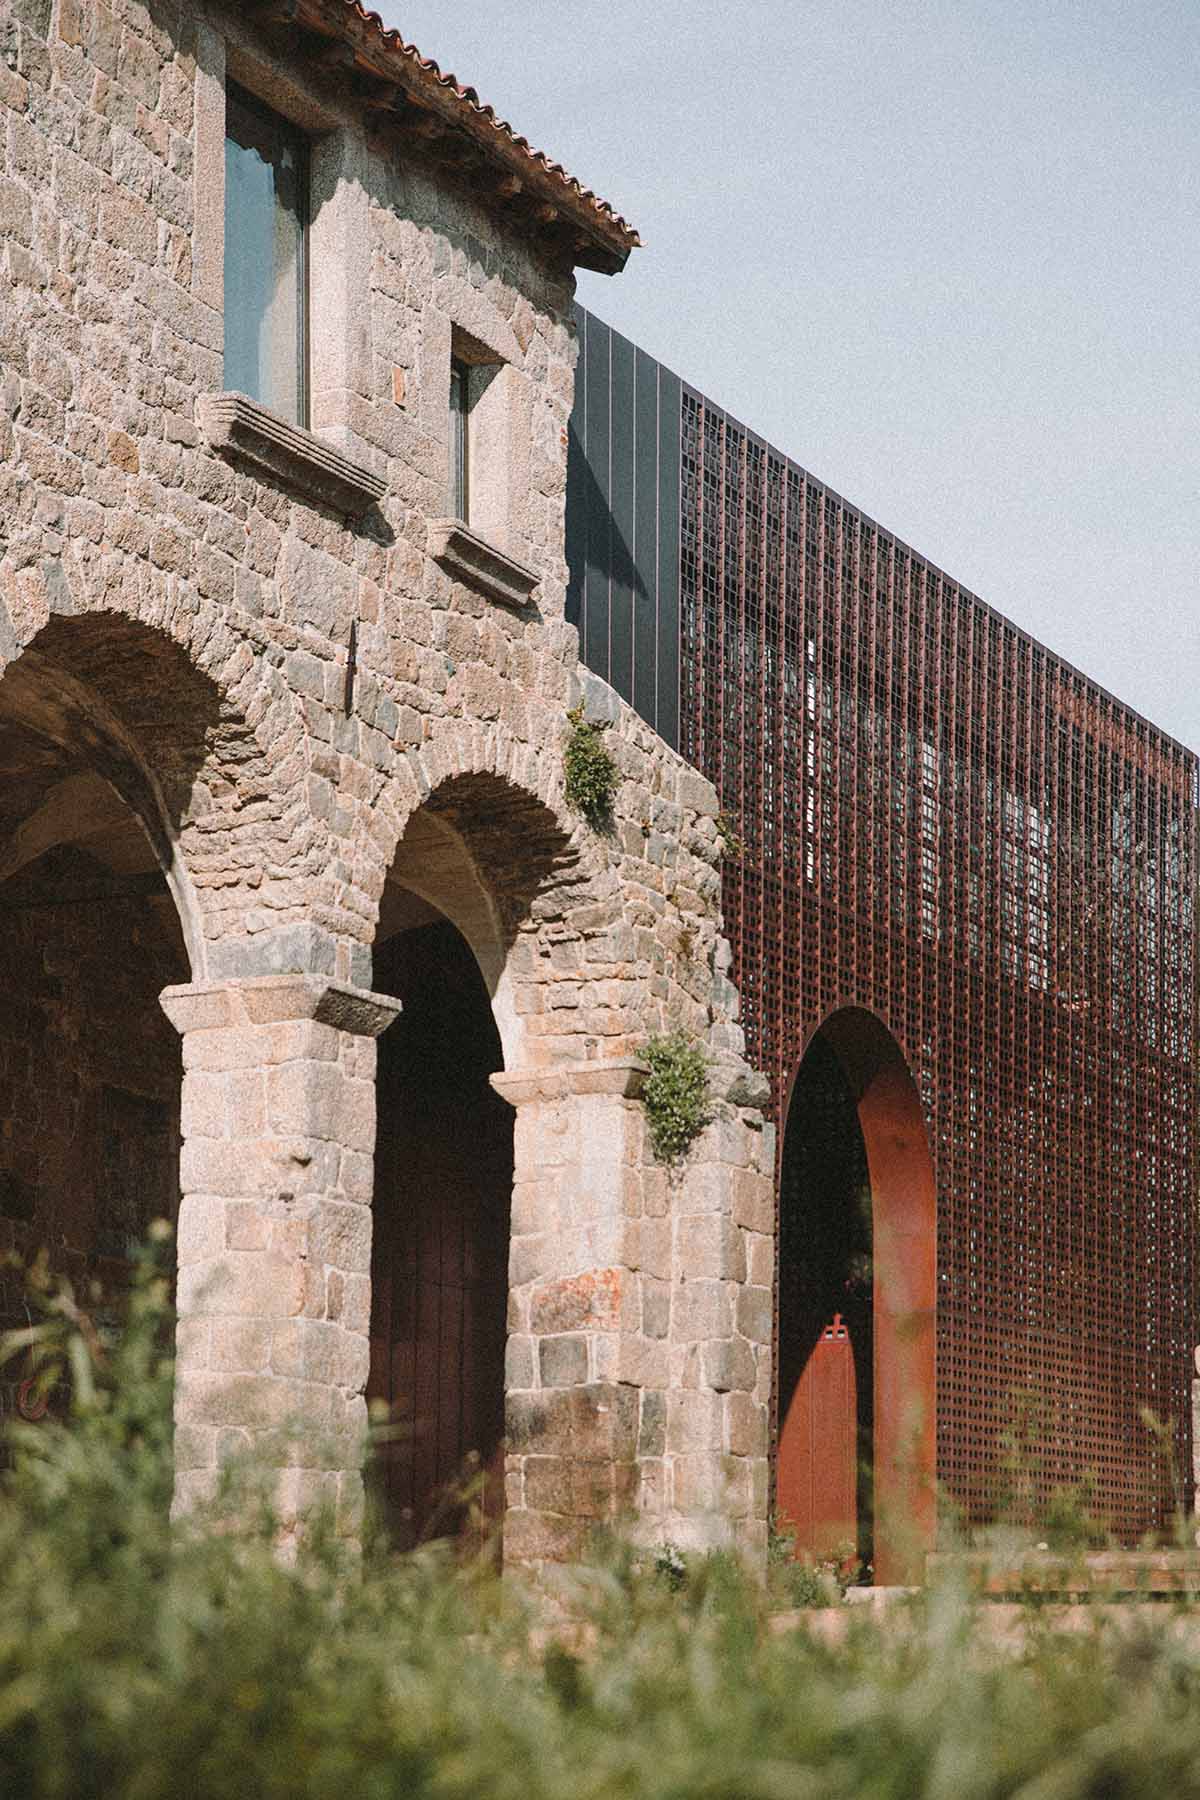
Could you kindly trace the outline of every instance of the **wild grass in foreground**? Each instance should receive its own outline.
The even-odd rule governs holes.
[[[273,1554],[270,1516],[244,1491],[238,1521],[218,1531],[168,1526],[171,1365],[164,1349],[165,1284],[145,1262],[122,1338],[102,1350],[83,1319],[57,1315],[50,1336],[71,1365],[72,1417],[17,1429],[0,1509],[0,1794],[11,1800],[399,1800],[593,1800],[807,1800],[808,1796],[1070,1799],[1200,1795],[1200,1634],[1170,1608],[1061,1635],[1034,1612],[1017,1640],[1000,1645],[959,1591],[935,1591],[883,1626],[849,1611],[839,1642],[807,1629],[772,1632],[765,1592],[722,1557],[657,1570],[622,1548],[569,1577],[557,1612],[481,1563],[463,1564],[438,1546],[401,1559],[369,1551],[360,1575],[345,1571],[332,1544],[315,1539],[288,1568]]]

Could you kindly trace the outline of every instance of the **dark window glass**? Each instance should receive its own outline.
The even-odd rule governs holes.
[[[456,359],[452,359],[450,375],[450,489],[449,502],[451,515],[465,522],[469,522],[468,417],[469,407],[469,367]]]
[[[225,314],[224,386],[242,392],[294,423],[307,425],[306,256],[308,157],[306,140],[290,125],[232,84],[227,91],[224,296]]]

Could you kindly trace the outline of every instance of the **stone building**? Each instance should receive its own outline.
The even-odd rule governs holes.
[[[286,1523],[331,1500],[346,1535],[358,1531],[368,1393],[389,1402],[398,1425],[386,1469],[399,1530],[417,1531],[468,1450],[482,1456],[513,1559],[567,1556],[596,1519],[631,1513],[645,1538],[762,1548],[766,1531],[775,1150],[744,1050],[720,920],[716,793],[598,678],[580,673],[576,632],[565,620],[564,497],[574,361],[573,268],[619,271],[637,238],[623,220],[349,0],[6,0],[0,15],[0,911],[0,1213],[5,1241],[112,1280],[151,1216],[178,1213],[177,1483],[180,1505],[208,1491],[225,1454],[251,1444],[276,1461]],[[713,1120],[677,1173],[653,1161],[639,1096],[646,1039],[677,1025],[712,1057]],[[601,721],[621,778],[610,830],[593,831],[563,798],[567,713],[581,702]]]

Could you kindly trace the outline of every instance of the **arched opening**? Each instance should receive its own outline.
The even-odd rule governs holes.
[[[168,670],[187,659],[130,620],[55,618],[0,679],[0,1249],[17,1255],[0,1281],[0,1328],[27,1322],[20,1263],[40,1249],[86,1298],[98,1290],[101,1312],[118,1313],[133,1250],[154,1217],[175,1218],[179,1200],[180,1042],[158,1003],[163,987],[190,979],[189,949],[178,902],[187,882],[176,853],[171,795],[180,804],[202,752],[205,724],[188,703],[208,684],[181,680],[174,706],[161,711],[175,733],[172,750],[140,743],[136,714],[166,697]],[[1,1404],[21,1404],[20,1366],[6,1369]]]
[[[491,1524],[502,1508],[507,1281],[513,1160],[513,1114],[489,1086],[489,1076],[502,1067],[499,1036],[479,968],[463,936],[450,921],[411,893],[391,887],[387,936],[377,947],[375,985],[402,1001],[401,1016],[379,1044],[369,1399],[386,1402],[389,1424],[378,1449],[379,1492],[392,1540],[405,1548],[424,1536],[457,1533],[469,1518]]]
[[[512,987],[514,948],[559,840],[539,805],[498,779],[464,777],[446,784],[409,820],[384,888],[376,940],[374,986],[401,999],[401,1015],[379,1044],[369,1400],[386,1403],[388,1423],[376,1456],[379,1495],[390,1536],[400,1546],[477,1527],[490,1533],[502,1516],[504,1489],[505,1373],[514,1145],[514,1111],[492,1089],[489,1078],[520,1057],[521,1022]]]
[[[933,1546],[936,1517],[934,1346],[936,1191],[919,1098],[897,1043],[875,1017],[860,1008],[835,1012],[812,1037],[789,1096],[780,1175],[777,1517],[795,1532],[798,1553],[824,1558],[854,1554],[881,1584],[920,1578],[923,1552]]]

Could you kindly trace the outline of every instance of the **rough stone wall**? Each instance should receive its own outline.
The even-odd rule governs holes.
[[[86,738],[161,850],[191,952],[193,989],[170,1006],[185,1039],[180,1428],[191,1488],[204,1488],[228,1434],[272,1437],[290,1407],[329,1421],[327,1460],[291,1485],[296,1503],[338,1491],[350,1530],[365,1357],[372,1130],[360,1115],[386,1011],[351,996],[370,985],[372,939],[389,872],[415,819],[440,808],[490,896],[495,941],[473,943],[494,994],[518,1122],[511,1288],[509,1545],[530,1558],[565,1552],[594,1513],[634,1500],[651,1535],[763,1543],[773,1148],[754,1103],[719,926],[714,792],[594,680],[581,683],[574,630],[564,622],[563,502],[574,355],[570,276],[518,230],[411,155],[364,135],[359,110],[233,9],[129,0],[9,0],[0,28],[5,162],[0,184],[0,661],[74,698],[52,729]],[[384,500],[360,521],[209,447],[197,422],[197,398],[221,388],[220,98],[227,72],[315,131],[314,429],[388,484]],[[452,344],[492,357],[479,529],[540,579],[531,606],[500,606],[429,553],[428,524],[447,510],[446,388]],[[669,1180],[648,1158],[631,1060],[652,1031],[677,1022],[706,1042],[715,1057],[718,1116],[680,1176]],[[606,716],[623,779],[611,838],[590,833],[565,807],[560,770],[565,714],[585,690],[591,713]],[[285,1024],[288,1101],[271,1108]]]

